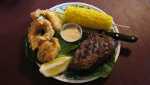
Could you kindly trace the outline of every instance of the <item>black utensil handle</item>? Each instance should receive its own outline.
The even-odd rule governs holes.
[[[139,39],[135,36],[132,36],[119,33],[109,32],[105,32],[105,34],[110,36],[114,38],[112,39],[119,40],[129,42],[135,42]]]

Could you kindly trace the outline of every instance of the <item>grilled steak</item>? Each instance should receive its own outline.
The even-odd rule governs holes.
[[[94,33],[96,34],[90,34],[87,39],[83,41],[80,45],[80,46],[76,51],[74,55],[74,57],[70,66],[72,66],[69,68],[73,69],[78,70],[87,70],[93,67],[94,66],[102,63],[110,57],[112,56],[112,51],[113,47],[112,38],[109,37],[105,35],[100,34]]]

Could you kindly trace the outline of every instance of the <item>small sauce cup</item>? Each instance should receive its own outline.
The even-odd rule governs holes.
[[[74,42],[80,40],[82,36],[82,30],[81,26],[75,23],[66,23],[68,24],[64,24],[63,27],[63,28],[60,32],[61,37],[67,42]]]

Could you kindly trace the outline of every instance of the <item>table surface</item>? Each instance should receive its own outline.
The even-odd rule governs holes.
[[[133,34],[137,36],[138,36],[139,39],[137,43],[128,43],[122,42],[122,46],[120,55],[118,60],[114,67],[114,68],[110,77],[103,81],[99,79],[89,83],[85,83],[85,85],[149,85],[150,83],[150,47],[150,11],[150,0],[72,0],[73,1],[78,1],[87,3],[92,4],[102,9],[114,17],[114,21],[119,24],[131,26],[131,28],[130,29],[120,28],[119,29],[121,33],[129,34]],[[53,79],[47,79],[42,76],[35,68],[38,68],[34,65],[31,65],[27,60],[25,57],[24,53],[23,42],[25,33],[31,22],[30,13],[31,12],[38,8],[45,9],[64,2],[71,2],[71,0],[5,0],[7,1],[2,0],[4,1],[0,1],[0,49],[0,56],[1,54],[0,61],[0,84],[3,85],[48,85],[52,84],[57,85],[62,85],[66,84]]]

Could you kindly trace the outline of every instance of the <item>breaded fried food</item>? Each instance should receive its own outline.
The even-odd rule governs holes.
[[[55,12],[48,10],[50,9],[42,10],[38,9],[30,14],[32,15],[31,16],[33,20],[35,20],[39,18],[41,16],[42,16],[46,19],[50,21],[48,22],[51,22],[54,30],[59,31],[62,29],[62,21],[57,15]]]
[[[38,60],[43,63],[54,59],[57,55],[59,52],[61,48],[59,42],[57,38],[53,37],[50,41],[45,41],[39,48],[37,55]]]
[[[30,43],[32,50],[33,50],[37,49],[40,44],[44,41],[47,40],[51,40],[51,39],[53,36],[55,32],[52,28],[52,26],[50,22],[48,20],[44,19],[38,19],[40,20],[35,20],[32,22],[30,27],[28,31],[28,39]]]

